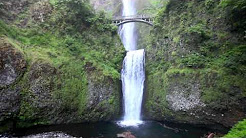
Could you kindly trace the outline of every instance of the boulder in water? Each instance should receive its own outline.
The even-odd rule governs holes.
[[[128,131],[129,132],[124,132],[120,134],[117,134],[117,137],[120,138],[137,138],[133,135],[132,134],[132,133]]]

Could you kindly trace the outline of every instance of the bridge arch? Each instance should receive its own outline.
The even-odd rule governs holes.
[[[115,25],[119,26],[127,23],[136,22],[144,23],[148,25],[153,26],[153,18],[149,16],[141,15],[135,15],[131,16],[125,16],[115,17],[112,21]]]
[[[135,20],[125,20],[115,24],[118,26],[120,26],[127,23],[136,22],[144,23],[148,25],[153,26],[153,23],[150,21],[143,20],[139,20],[133,19]]]

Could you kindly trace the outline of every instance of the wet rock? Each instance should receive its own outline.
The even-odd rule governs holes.
[[[20,92],[19,90],[11,89],[4,89],[0,90],[0,125],[2,120],[3,122],[4,120],[9,119],[15,116],[18,112],[20,108]]]
[[[56,74],[56,69],[49,64],[48,63],[44,63],[40,61],[36,61],[31,65],[30,69],[27,73],[27,75],[26,82],[24,86],[28,90],[23,98],[23,102],[27,103],[29,106],[29,108],[23,108],[23,113],[31,111],[33,113],[29,115],[29,118],[36,119],[40,118],[44,118],[48,119],[48,117],[52,117],[52,115],[51,115],[56,108],[57,110],[57,107],[55,103],[55,99],[52,98],[53,84],[53,80]]]
[[[132,133],[128,131],[129,132],[124,132],[121,134],[117,134],[117,137],[120,138],[137,138],[133,135],[132,134]]]
[[[89,108],[93,108],[93,106],[97,106],[97,104],[103,101],[109,99],[112,94],[113,90],[114,90],[112,85],[97,84],[91,80],[88,80],[88,88],[90,93],[89,96],[89,104],[87,105]]]
[[[120,110],[119,105],[120,100],[119,98],[120,88],[119,81],[113,81],[111,78],[107,77],[103,78],[105,79],[96,80],[90,77],[88,77],[88,99],[87,110],[90,117],[95,119],[97,119],[93,121],[104,120],[108,120],[114,118],[116,118],[119,114]]]
[[[24,138],[76,138],[72,136],[64,133],[62,132],[45,132],[47,133],[43,133],[32,135],[21,137]]]
[[[200,76],[195,73],[189,74],[173,73],[172,75],[168,75],[165,80],[168,81],[163,89],[158,87],[162,84],[158,84],[157,89],[153,89],[157,96],[152,99],[147,106],[149,111],[144,113],[148,116],[148,119],[152,119],[162,121],[164,120],[179,123],[183,123],[208,125],[213,126],[217,129],[222,129],[225,127],[229,127],[236,123],[236,122],[242,118],[245,118],[245,114],[243,111],[244,106],[240,106],[238,107],[234,105],[233,106],[228,103],[220,102],[218,105],[214,102],[206,102],[205,104],[204,97],[204,86],[206,81],[202,82]],[[244,105],[244,103],[239,100],[232,104],[240,105]],[[208,82],[216,84],[213,80]],[[213,78],[214,81],[219,78]],[[151,85],[155,85],[152,82]]]
[[[169,105],[172,109],[172,110],[177,111],[185,111],[193,109],[197,107],[202,107],[206,105],[201,101],[201,91],[199,88],[199,84],[197,83],[188,83],[187,81],[186,86],[182,85],[181,85],[177,83],[173,86],[171,86],[166,97],[167,101],[168,101]]]
[[[207,138],[214,138],[214,133],[210,133]]]
[[[19,51],[11,44],[6,40],[4,38],[0,38],[0,88],[6,87],[14,83],[17,79],[17,78],[23,74],[26,68],[26,62],[22,53]]]
[[[51,13],[53,9],[49,2],[47,1],[40,1],[36,3],[31,7],[31,9],[30,10],[32,15],[31,15],[33,19],[37,22],[44,22],[47,16]]]
[[[27,0],[1,0],[0,5],[0,18],[5,20],[8,21],[13,21],[18,15],[19,14],[24,11],[26,6],[30,4],[31,3]]]
[[[2,133],[1,135],[0,133],[0,137],[3,138],[12,138],[13,136],[7,133]]]
[[[9,87],[15,85],[18,81],[18,80],[26,70],[26,62],[22,53],[18,50],[4,38],[0,38],[0,126],[8,126],[7,129],[9,129],[13,126],[12,120],[15,116],[16,117],[20,109],[20,93],[21,89],[17,86],[13,87]],[[0,130],[1,132],[1,127]]]
[[[4,86],[12,84],[16,79],[17,77],[17,75],[14,69],[14,67],[13,67],[9,64],[5,64],[3,68],[2,69],[0,79],[0,84],[1,84],[0,86]]]
[[[238,83],[238,80],[245,80],[242,78],[233,76],[242,76],[243,72],[234,70],[229,71],[230,69],[226,67],[221,68],[217,70],[208,65],[213,62],[217,65],[218,61],[214,59],[210,61],[213,57],[208,54],[214,53],[219,54],[229,53],[235,49],[229,49],[216,53],[216,47],[215,43],[221,44],[229,42],[236,48],[237,44],[241,42],[240,34],[229,31],[231,26],[227,23],[228,18],[214,18],[208,10],[201,9],[197,9],[198,6],[204,5],[205,1],[197,1],[193,3],[190,8],[194,10],[176,10],[187,4],[192,4],[187,1],[178,3],[174,1],[169,3],[169,10],[164,12],[161,16],[163,20],[160,21],[160,26],[153,30],[153,42],[151,47],[146,49],[146,71],[147,76],[146,85],[146,102],[144,101],[145,114],[148,119],[153,119],[161,121],[169,121],[179,123],[197,124],[207,126],[215,126],[216,128],[225,127],[230,127],[238,121],[245,118],[245,97],[243,94],[245,90],[243,83]],[[175,15],[185,13],[192,14],[187,21],[191,21],[193,25],[184,25],[189,31],[178,32],[182,27],[178,26],[182,21]],[[219,10],[212,13],[217,16],[226,17],[228,16]],[[220,39],[217,33],[223,30],[227,33],[226,37]],[[207,20],[206,24],[194,23],[201,19]],[[207,30],[213,30],[213,35],[208,35]],[[201,49],[206,48],[215,48],[205,52]],[[197,27],[200,29],[199,32],[192,30]],[[235,59],[228,57],[228,61]],[[238,67],[242,65],[239,62]],[[207,43],[213,44],[208,46]],[[174,24],[169,24],[171,22]]]
[[[118,102],[114,99],[118,93],[115,92],[120,92],[118,85],[114,82],[109,83],[111,78],[94,81],[91,77],[92,72],[96,72],[97,71],[91,70],[87,73],[91,73],[88,78],[88,82],[86,87],[87,93],[88,98],[86,98],[85,105],[81,108],[85,108],[83,114],[79,113],[79,106],[73,105],[69,105],[69,103],[74,101],[63,101],[68,98],[64,97],[60,97],[64,94],[60,94],[63,90],[62,81],[63,81],[61,77],[65,72],[60,71],[54,67],[50,64],[43,61],[36,61],[30,65],[30,68],[26,74],[26,82],[24,87],[28,90],[25,94],[23,98],[23,102],[27,104],[29,108],[23,108],[20,115],[25,117],[32,122],[42,120],[42,122],[48,122],[51,124],[76,123],[87,121],[93,121],[108,120],[113,118],[117,116],[119,112]],[[68,99],[71,100],[77,100],[75,96],[74,99]],[[25,114],[29,112],[31,114]],[[67,106],[72,106],[68,108]]]

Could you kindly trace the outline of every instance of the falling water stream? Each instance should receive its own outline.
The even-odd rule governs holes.
[[[125,48],[128,51],[125,58],[124,57],[123,68],[121,73],[122,83],[122,87],[124,102],[124,119],[120,124],[127,126],[135,126],[141,124],[142,122],[140,118],[141,112],[141,108],[143,93],[145,77],[144,62],[145,64],[145,54],[144,49],[138,50],[137,49],[137,38],[135,34],[135,23],[126,23],[128,24],[124,24],[120,32],[121,37]],[[128,16],[132,16],[136,14],[135,1],[133,0],[122,0],[123,4],[123,15],[124,17]]]
[[[121,38],[125,48],[128,51],[132,50],[136,50],[137,48],[137,38],[135,34],[136,29],[135,27],[135,23],[127,23],[123,25],[121,30],[120,33]],[[122,14],[123,17],[132,16],[136,15],[135,0],[122,0],[123,5],[123,9]]]

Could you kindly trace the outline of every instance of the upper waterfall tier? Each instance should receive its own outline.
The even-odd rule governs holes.
[[[125,48],[127,51],[136,50],[137,48],[137,37],[135,31],[136,33],[135,23],[128,23],[123,25],[120,31],[120,35]],[[122,0],[123,4],[123,12],[122,16],[127,16],[136,15],[135,0]]]

